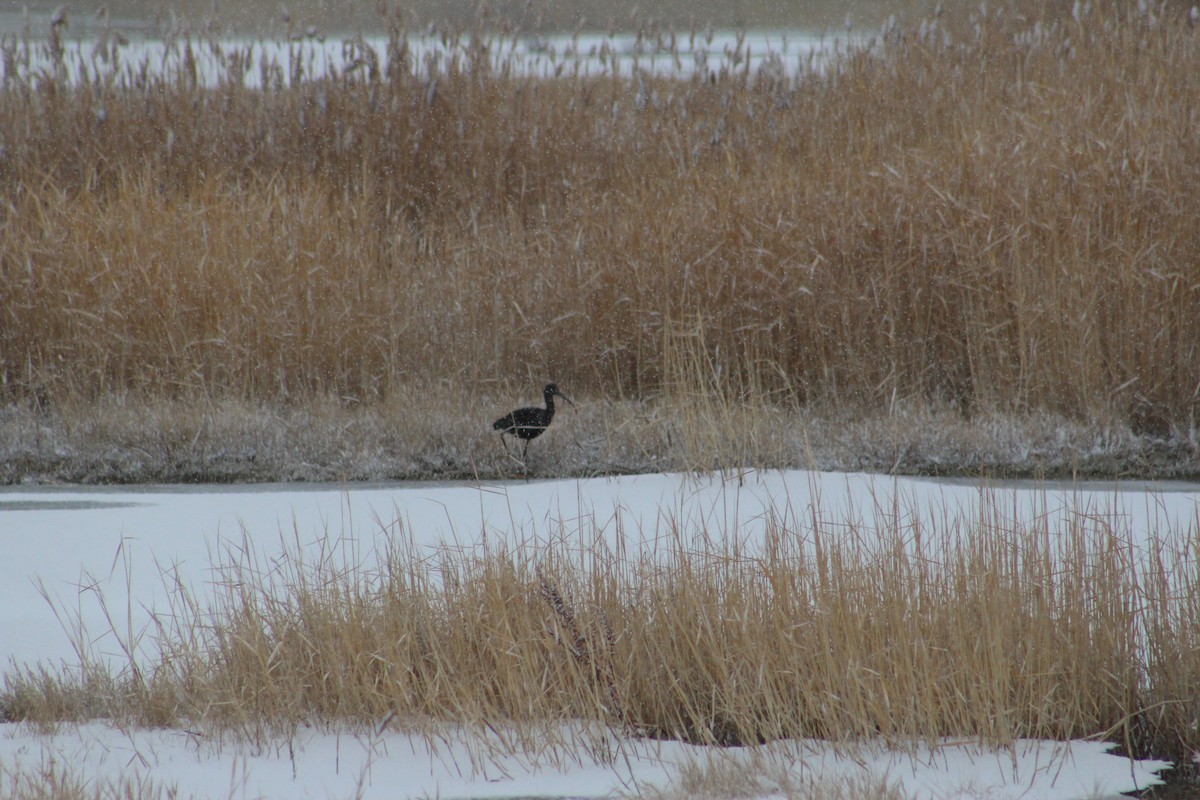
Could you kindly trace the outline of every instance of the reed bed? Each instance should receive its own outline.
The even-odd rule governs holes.
[[[1097,3],[1075,16],[1013,4],[945,14],[854,46],[823,69],[737,66],[684,79],[579,70],[567,59],[557,78],[534,77],[496,59],[486,37],[456,34],[454,55],[417,64],[395,19],[386,51],[362,48],[356,67],[322,77],[227,53],[226,75],[210,89],[185,69],[162,77],[131,64],[114,76],[19,69],[28,42],[5,42],[6,78],[0,89],[0,219],[0,392],[7,403],[51,406],[121,397],[145,406],[168,400],[293,406],[327,401],[367,404],[426,394],[429,414],[442,407],[445,387],[493,396],[554,379],[586,399],[666,403],[668,399],[869,415],[906,407],[948,408],[963,416],[1046,414],[1194,443],[1200,375],[1200,335],[1195,131],[1200,49],[1183,7]]]
[[[184,725],[263,742],[287,736],[299,726],[397,727],[437,743],[452,730],[475,731],[499,751],[554,759],[583,749],[599,760],[613,757],[611,736],[674,739],[710,745],[738,745],[811,737],[846,745],[872,740],[900,748],[963,738],[1002,747],[1022,738],[1062,739],[1098,737],[1119,743],[1130,753],[1186,760],[1196,747],[1200,671],[1195,528],[1136,536],[1123,518],[1084,508],[1017,524],[993,496],[975,518],[921,519],[902,508],[879,509],[871,522],[779,510],[762,538],[720,537],[665,521],[644,545],[614,545],[586,525],[535,540],[486,541],[474,547],[420,545],[397,524],[372,543],[329,539],[319,553],[294,545],[270,558],[246,544],[224,554],[210,600],[164,576],[175,588],[151,641],[121,640],[129,658],[123,669],[90,656],[91,632],[78,632],[80,667],[48,671],[32,665],[9,670],[0,697],[0,718],[44,723],[106,716],[134,725]]]

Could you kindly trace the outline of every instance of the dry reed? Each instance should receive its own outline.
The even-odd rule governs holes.
[[[35,770],[13,770],[4,765],[0,765],[0,793],[9,800],[160,800],[182,796],[175,787],[170,788],[156,784],[151,779],[134,777],[115,781],[98,781],[92,776],[84,775],[70,765],[51,762]]]
[[[1193,438],[1200,373],[1200,277],[1197,273],[1194,106],[1200,63],[1196,34],[1174,5],[1140,13],[1102,2],[1078,18],[1027,14],[1019,4],[929,21],[847,53],[823,72],[735,69],[701,80],[576,74],[543,80],[492,64],[486,44],[462,38],[458,56],[415,71],[398,27],[386,52],[363,55],[362,67],[321,79],[258,63],[266,89],[245,88],[238,61],[218,88],[206,89],[189,73],[161,79],[132,69],[119,79],[19,73],[0,86],[0,182],[6,196],[0,242],[0,389],[9,401],[69,402],[117,396],[295,404],[326,397],[358,402],[452,386],[488,392],[554,378],[583,397],[651,399],[671,394],[681,336],[702,347],[703,386],[722,402],[884,411],[906,404],[949,406],[965,415],[1053,413],[1087,423],[1120,418],[1137,432]]]

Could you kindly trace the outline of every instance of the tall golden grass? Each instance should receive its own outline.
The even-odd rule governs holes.
[[[1200,83],[1200,48],[1182,7],[1138,11],[1099,2],[1081,18],[1009,4],[936,18],[854,49],[821,71],[740,68],[695,80],[577,74],[569,63],[555,80],[492,65],[485,40],[462,37],[460,54],[417,76],[397,26],[387,51],[364,57],[360,68],[321,79],[250,61],[268,88],[249,89],[233,65],[219,88],[202,88],[188,71],[164,79],[132,69],[119,79],[21,72],[0,86],[0,183],[6,198],[0,235],[0,384],[5,398],[61,402],[117,396],[300,403],[319,396],[365,401],[447,385],[462,391],[539,384],[550,376],[585,397],[646,399],[670,394],[679,335],[701,344],[717,397],[879,411],[901,403],[949,405],[965,414],[1049,412],[1085,421],[1116,415],[1141,432],[1192,434],[1200,384],[1200,314],[1194,102]],[[8,41],[5,58],[20,64],[23,43]]]
[[[806,736],[849,744],[866,739],[902,748],[950,737],[1005,746],[1020,738],[1102,738],[1122,744],[1128,752],[1186,759],[1200,743],[1195,723],[1200,687],[1197,530],[1163,530],[1143,540],[1121,516],[1086,507],[1017,524],[997,496],[985,495],[978,518],[918,516],[902,506],[878,509],[873,521],[778,509],[762,540],[743,541],[665,520],[651,547],[615,546],[589,524],[536,541],[489,541],[474,548],[421,546],[398,523],[375,542],[329,540],[316,556],[298,544],[270,558],[246,544],[219,563],[214,600],[204,600],[177,582],[152,641],[121,640],[129,662],[120,670],[91,658],[87,632],[68,622],[81,650],[79,670],[13,669],[0,692],[0,719],[40,722],[101,716],[147,725],[200,724],[261,741],[310,725],[397,726],[437,742],[447,727],[477,731],[504,751],[540,755],[582,746],[603,759],[610,733],[730,746]]]

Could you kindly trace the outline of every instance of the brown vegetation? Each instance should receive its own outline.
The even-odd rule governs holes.
[[[251,61],[269,88],[248,89],[233,65],[219,88],[203,89],[189,72],[163,79],[132,71],[118,81],[45,72],[8,78],[0,89],[0,183],[7,201],[0,213],[0,389],[7,401],[53,404],[117,397],[299,405],[324,397],[369,404],[399,393],[448,397],[557,380],[582,397],[651,400],[703,391],[733,402],[878,414],[906,404],[953,408],[963,415],[1053,413],[1084,423],[1121,419],[1136,432],[1194,438],[1200,366],[1196,96],[1200,88],[1198,35],[1174,7],[1137,15],[1101,3],[1082,18],[1029,18],[1011,6],[895,32],[842,58],[823,73],[733,70],[702,80],[576,75],[569,63],[559,79],[540,79],[492,65],[485,44],[463,42],[458,56],[416,76],[397,28],[387,52],[365,54],[360,68],[319,80]],[[676,385],[689,351],[709,369],[703,387]]]

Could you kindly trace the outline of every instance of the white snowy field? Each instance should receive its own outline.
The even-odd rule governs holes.
[[[249,547],[266,559],[287,552],[338,553],[341,558],[370,561],[376,547],[403,533],[419,547],[475,546],[487,540],[538,542],[587,535],[636,553],[675,531],[699,531],[752,548],[770,524],[821,521],[853,527],[857,536],[922,517],[935,526],[969,524],[988,508],[1015,523],[1055,520],[1074,514],[1106,514],[1135,545],[1165,531],[1193,531],[1200,516],[1200,487],[1188,485],[1106,485],[1006,488],[865,475],[793,471],[674,475],[483,485],[437,485],[197,488],[10,488],[0,493],[0,664],[77,664],[79,642],[92,656],[125,664],[122,642],[148,648],[154,611],[162,611],[170,596],[163,573],[170,573],[204,598],[223,553]],[[704,749],[675,743],[617,741],[618,756],[606,767],[585,756],[532,766],[513,756],[490,763],[468,738],[428,752],[424,739],[390,731],[378,736],[350,732],[306,731],[276,745],[216,744],[192,732],[122,730],[97,722],[79,727],[63,725],[52,735],[17,725],[0,726],[0,771],[67,764],[101,780],[137,777],[201,798],[599,796],[665,785],[679,776],[682,764],[703,759]],[[912,797],[1102,797],[1151,785],[1162,762],[1137,763],[1106,753],[1104,743],[1022,742],[1015,749],[989,753],[967,743],[946,743],[932,752],[903,754],[864,747],[851,754],[812,742],[721,751],[733,759],[767,758],[798,785],[874,777],[895,785]]]
[[[51,763],[70,766],[99,783],[125,780],[134,785],[178,789],[178,797],[249,800],[412,798],[487,798],[526,799],[624,797],[674,791],[679,798],[695,796],[678,785],[681,772],[707,762],[713,772],[749,771],[766,797],[871,798],[870,790],[885,787],[911,798],[1014,800],[1114,799],[1121,793],[1159,784],[1155,773],[1168,765],[1153,761],[1134,762],[1105,752],[1108,744],[1019,741],[1013,749],[994,753],[961,743],[907,754],[870,746],[840,752],[814,741],[753,748],[728,748],[713,754],[700,747],[667,742],[617,742],[616,758],[608,765],[585,760],[536,765],[515,756],[488,762],[470,742],[441,743],[432,753],[420,739],[394,733],[360,736],[307,733],[265,749],[207,743],[188,730],[118,730],[103,724],[64,727],[55,735],[44,735],[0,725],[0,792],[6,764],[36,769]]]

